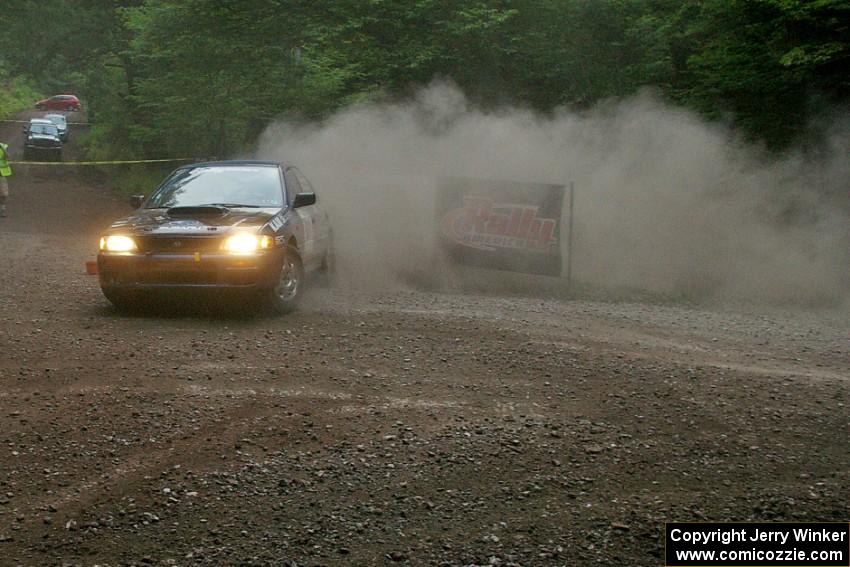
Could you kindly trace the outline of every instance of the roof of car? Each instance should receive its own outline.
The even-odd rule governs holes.
[[[59,117],[65,119],[65,115],[56,113],[45,114],[45,119],[51,117]]]
[[[31,124],[53,124],[51,121],[45,118],[33,118],[29,120]]]
[[[280,166],[284,164],[275,161],[259,160],[221,160],[219,161],[213,161],[194,163],[181,166],[185,168],[194,167],[227,166],[243,166],[247,165],[262,166]]]

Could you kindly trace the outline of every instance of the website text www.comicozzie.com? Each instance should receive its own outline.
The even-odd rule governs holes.
[[[817,550],[808,552],[796,549],[784,550],[760,550],[754,548],[750,550],[722,550],[718,552],[714,550],[677,550],[675,554],[677,561],[697,561],[702,562],[723,561],[758,561],[789,562],[808,561],[812,562],[823,561],[840,561],[843,557],[842,551],[832,550]]]
[[[786,565],[800,567],[850,567],[850,524],[834,522],[720,523],[696,522],[692,523],[667,523],[665,530],[665,563],[668,567],[727,566],[737,567]]]

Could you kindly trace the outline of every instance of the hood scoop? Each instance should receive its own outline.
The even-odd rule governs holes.
[[[229,212],[228,208],[223,206],[207,205],[203,205],[199,206],[177,206],[169,208],[167,211],[168,216],[173,217],[213,216],[223,216]]]

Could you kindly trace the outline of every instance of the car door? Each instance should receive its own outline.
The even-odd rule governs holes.
[[[302,262],[306,270],[315,269],[321,263],[322,254],[316,238],[316,223],[318,207],[313,205],[293,209],[294,214],[298,216],[301,228],[298,240]],[[294,201],[296,195],[306,191],[301,185],[292,167],[287,167],[284,173],[288,200],[291,205]]]
[[[313,222],[314,236],[316,241],[317,253],[322,261],[329,250],[331,244],[332,236],[331,228],[328,215],[326,210],[320,201],[319,196],[312,184],[298,168],[293,166],[291,169],[303,191],[312,193],[316,195],[316,205],[313,206]]]

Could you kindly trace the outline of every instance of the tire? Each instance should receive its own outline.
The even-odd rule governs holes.
[[[286,314],[295,310],[299,304],[304,291],[305,274],[300,256],[293,247],[287,247],[274,286],[263,292],[262,301],[265,307],[279,314]]]
[[[131,313],[136,312],[141,308],[141,303],[136,295],[129,291],[102,288],[103,294],[118,311],[124,313]]]
[[[71,105],[70,105],[66,108],[66,112],[70,112],[75,111],[75,107]]]
[[[40,111],[44,110],[44,106],[42,105],[36,105],[35,108]]]

